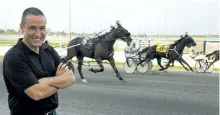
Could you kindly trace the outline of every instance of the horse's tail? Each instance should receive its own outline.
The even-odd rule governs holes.
[[[71,46],[79,44],[78,42],[80,38],[81,37],[76,37],[78,38],[73,39],[68,43],[67,48],[67,57],[66,55],[65,60],[70,60],[75,56],[77,55],[77,48],[78,50],[77,46],[73,47],[71,47]]]
[[[143,52],[149,51],[147,50],[151,47],[146,47],[139,52],[141,53],[145,53]]]

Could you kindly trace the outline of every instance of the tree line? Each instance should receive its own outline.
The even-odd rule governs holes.
[[[0,34],[6,34],[17,35],[21,34],[21,33],[20,29],[16,30],[12,29],[8,29],[4,30],[5,29],[0,29]],[[49,29],[47,29],[47,35],[50,36],[56,35],[59,36],[65,36],[69,35],[69,33],[62,31],[53,32]],[[73,32],[72,34],[74,34]]]
[[[139,37],[154,38],[178,38],[181,36],[179,35],[160,35],[162,34],[158,35],[148,35],[145,34],[141,35],[132,35],[132,37]],[[52,29],[47,29],[47,35],[50,36],[69,36],[70,34],[64,31],[58,31],[54,32],[50,30]],[[5,29],[0,29],[0,34],[5,34],[16,35],[20,35],[21,33],[20,29],[16,30],[12,29],[8,29],[4,30]],[[220,36],[218,35],[209,35],[206,34],[202,35],[191,35],[192,37],[199,38],[220,38]],[[76,33],[72,32],[71,35],[84,36],[90,36],[90,37],[95,35],[97,33]]]

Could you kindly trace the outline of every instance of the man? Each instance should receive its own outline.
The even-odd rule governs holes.
[[[124,50],[127,64],[128,64],[129,57],[131,59],[138,58],[138,55],[137,54],[139,50],[139,48],[136,48],[136,43],[134,42],[133,41],[130,45],[130,46],[127,44]]]
[[[189,51],[189,56],[193,59],[197,56],[198,56],[193,49],[190,53]]]
[[[23,11],[20,27],[22,34],[23,32],[23,37],[18,40],[17,44],[7,51],[3,60],[3,73],[4,79],[8,93],[8,103],[11,115],[57,115],[56,110],[55,110],[58,106],[58,96],[57,92],[59,89],[63,89],[75,84],[75,76],[71,68],[65,64],[62,64],[58,54],[49,44],[43,43],[45,39],[46,33],[46,18],[42,12],[38,8],[30,7]]]
[[[139,51],[139,48],[136,48],[136,43],[134,42],[132,42],[130,46],[128,45],[127,44],[124,50],[125,52],[125,56],[126,58],[135,57],[136,56],[138,51]]]

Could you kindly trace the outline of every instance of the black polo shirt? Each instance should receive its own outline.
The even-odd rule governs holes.
[[[47,44],[44,44],[40,47],[39,54],[36,53],[31,50],[22,42],[22,38],[19,38],[17,44],[7,51],[4,57],[3,62],[3,73],[4,79],[8,93],[9,93],[8,100],[9,107],[11,112],[11,115],[41,115],[44,113],[57,108],[58,106],[58,94],[56,93],[49,97],[41,100],[37,101],[32,100],[31,98],[24,93],[24,90],[33,85],[38,83],[38,79],[45,77],[50,77],[55,76],[57,66],[58,66],[61,61],[57,52],[54,50],[55,49]]]

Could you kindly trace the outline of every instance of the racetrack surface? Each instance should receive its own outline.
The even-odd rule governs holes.
[[[87,66],[83,66],[83,73],[89,84],[84,84],[80,81],[77,69],[76,70],[77,83],[73,86],[59,91],[59,96],[60,104],[58,109],[59,115],[218,115],[219,103],[218,105],[219,85],[219,73],[201,74],[190,72],[183,71],[179,71],[168,69],[168,73],[160,72],[159,75],[154,75],[151,73],[140,74],[139,72],[132,74],[126,74],[121,67],[118,67],[120,74],[124,77],[127,82],[125,83],[120,82],[116,77],[115,74],[109,65],[105,66],[105,70],[101,73],[93,73],[89,71]],[[0,81],[0,115],[9,115],[9,110],[7,104],[7,95],[5,86],[1,74]],[[0,68],[1,72],[2,74],[2,68]],[[2,66],[2,60],[0,64]],[[94,68],[98,68],[95,65]]]

